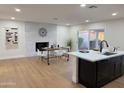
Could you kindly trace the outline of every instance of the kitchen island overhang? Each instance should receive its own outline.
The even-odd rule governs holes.
[[[72,81],[74,82],[78,82],[86,86],[87,87],[101,87],[111,81],[122,75],[123,75],[124,63],[124,59],[123,55],[124,57],[124,52],[122,51],[118,51],[117,54],[111,55],[109,56],[103,55],[98,52],[91,50],[89,50],[89,53],[83,53],[76,51],[78,52],[71,52],[68,54],[72,55],[73,67],[73,72]]]

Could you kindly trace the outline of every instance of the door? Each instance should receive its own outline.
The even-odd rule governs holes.
[[[79,50],[84,49],[89,49],[89,31],[79,31],[78,36],[78,48]]]
[[[113,78],[115,78],[121,75],[122,73],[121,74],[122,69],[121,71],[122,65],[122,60],[120,56],[118,57],[111,58],[110,62],[111,61],[112,64],[113,62],[114,66]]]

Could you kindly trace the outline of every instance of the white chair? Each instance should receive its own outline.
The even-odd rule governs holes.
[[[55,54],[57,58],[61,58],[66,57],[64,58],[68,57],[66,55],[67,51],[65,50],[55,50]]]
[[[37,51],[37,55],[40,56],[41,56],[41,50],[40,52],[38,48]]]
[[[37,53],[38,57],[39,55],[42,61],[47,60],[48,56],[48,51],[42,51],[38,50]],[[54,51],[49,51],[49,59],[55,58],[56,56]]]
[[[59,57],[63,55],[63,50],[56,50],[54,51],[56,56]]]
[[[43,58],[47,58],[47,51],[40,51],[38,48],[37,55],[40,56],[42,61],[43,61]]]

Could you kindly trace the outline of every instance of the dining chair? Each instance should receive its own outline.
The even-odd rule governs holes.
[[[38,48],[37,55],[40,56],[40,57],[43,62],[43,59],[47,57],[47,51],[40,51]]]
[[[48,55],[48,51],[42,51],[38,50],[37,53],[38,57],[39,55],[42,61],[47,61]],[[52,58],[52,60],[56,58],[55,52],[53,51],[49,51],[49,60],[51,60]]]
[[[67,53],[69,51],[65,50],[55,50],[55,54],[58,59],[61,60],[62,59],[66,59],[66,61],[68,56]]]

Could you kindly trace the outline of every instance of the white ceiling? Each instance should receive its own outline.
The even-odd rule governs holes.
[[[124,18],[124,4],[113,4],[115,5],[107,4],[108,5],[101,4],[95,5],[99,7],[95,9],[90,9],[87,7],[91,5],[88,5],[84,8],[80,7],[80,5],[78,4],[57,4],[49,5],[51,4],[42,5],[44,4],[32,5],[27,4],[17,5],[2,5],[1,3],[0,8],[0,19],[10,19],[12,16],[16,18],[16,20],[25,21],[42,22],[52,23],[56,24],[60,24],[64,25],[67,24],[67,23],[72,25],[77,24],[84,23],[87,19],[91,21],[92,22],[107,20],[113,19]],[[19,13],[15,12],[14,8],[20,8],[21,10],[21,12]],[[118,14],[119,15],[115,16],[110,15],[114,12],[118,12]],[[53,18],[58,18],[58,20],[54,20]]]

